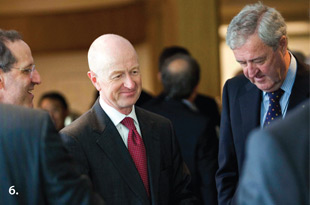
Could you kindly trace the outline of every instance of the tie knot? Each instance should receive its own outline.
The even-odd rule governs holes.
[[[284,92],[282,89],[279,89],[273,92],[267,92],[268,95],[270,100],[275,101],[273,100],[279,101]]]
[[[126,117],[120,122],[130,130],[135,130],[136,129],[134,123],[133,119],[129,117]]]

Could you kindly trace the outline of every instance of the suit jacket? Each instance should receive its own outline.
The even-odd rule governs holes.
[[[210,118],[213,124],[218,127],[220,126],[220,114],[217,103],[216,102],[214,99],[208,96],[200,94],[197,94],[197,95],[194,101],[195,104],[201,113]]]
[[[150,190],[150,200],[148,197],[142,181],[129,152],[116,128],[110,119],[101,107],[98,100],[97,100],[93,107],[70,125],[61,130],[65,143],[73,155],[78,161],[81,173],[89,175],[92,180],[95,189],[105,200],[109,204],[193,204],[197,199],[189,192],[187,188],[190,178],[185,169],[179,148],[173,131],[171,122],[167,119],[149,112],[138,107],[135,109],[147,155]]]
[[[182,155],[191,173],[191,178],[190,189],[196,193],[204,202],[204,204],[217,204],[217,192],[215,182],[215,173],[218,167],[217,159],[218,155],[218,139],[212,122],[205,116],[197,112],[190,110],[183,102],[176,100],[161,100],[163,101],[154,100],[144,105],[144,108],[150,111],[154,112],[170,119],[175,129],[176,135],[180,144]]]
[[[144,90],[142,90],[138,100],[137,101],[135,105],[137,106],[141,106],[140,107],[144,104],[153,99],[153,96]]]
[[[238,204],[243,205],[249,204],[253,205],[270,204],[276,205],[277,204],[287,205],[296,204],[309,204],[309,140],[310,136],[309,131],[309,121],[310,111],[309,109],[310,101],[308,100],[292,112],[283,120],[279,120],[264,130],[257,130],[252,133],[247,144],[245,161],[243,171],[237,193]]]
[[[194,101],[195,106],[196,106],[200,113],[204,115],[208,118],[210,118],[211,122],[214,126],[215,127],[219,127],[220,123],[220,114],[216,101],[212,98],[208,96],[200,94],[197,94],[197,95]],[[165,100],[165,93],[162,93],[151,101],[153,101],[153,103],[158,102],[158,103],[164,100]]]
[[[260,113],[262,93],[258,88],[242,75],[241,75],[227,81],[224,86],[222,101],[222,110],[219,149],[219,168],[216,175],[216,179],[219,202],[221,204],[229,204],[234,196],[243,164],[245,151],[245,142],[250,131],[259,126],[260,124]],[[297,62],[297,71],[295,80],[290,98],[287,112],[289,112],[300,103],[309,97],[309,89],[310,85],[309,80],[309,66],[301,63]]]
[[[47,112],[9,105],[0,104],[0,199],[1,203],[9,205],[20,204],[38,205],[47,204],[90,204],[94,196],[91,191],[90,181],[87,176],[81,177],[78,173],[72,160],[64,146]]]

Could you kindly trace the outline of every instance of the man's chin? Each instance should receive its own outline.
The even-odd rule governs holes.
[[[30,108],[33,108],[33,102],[25,102],[22,106]]]
[[[265,84],[260,84],[256,83],[254,84],[258,87],[257,88],[265,92],[272,92],[276,90],[274,87],[274,86],[267,85]]]

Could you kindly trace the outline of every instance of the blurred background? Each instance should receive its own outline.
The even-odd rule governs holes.
[[[20,32],[32,50],[36,66],[41,76],[42,84],[36,87],[34,103],[36,106],[42,94],[49,91],[58,91],[66,97],[71,110],[78,113],[83,113],[89,109],[94,101],[96,91],[86,74],[88,70],[87,53],[90,44],[102,34],[113,33],[123,36],[132,42],[138,53],[142,72],[143,88],[154,96],[160,93],[161,86],[157,78],[159,53],[165,46],[178,45],[186,47],[201,65],[202,72],[199,91],[220,100],[222,87],[226,80],[234,76],[240,69],[233,56],[232,52],[225,43],[225,38],[227,26],[232,18],[247,4],[257,2],[249,0],[86,0],[0,0],[0,29],[14,29]],[[266,0],[262,3],[280,10],[288,25],[289,49],[302,53],[309,64],[310,45],[309,0]]]

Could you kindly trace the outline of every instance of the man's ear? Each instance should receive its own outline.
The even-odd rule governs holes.
[[[162,83],[161,74],[161,72],[158,72],[157,75],[157,77],[160,83]]]
[[[97,90],[100,91],[101,89],[101,88],[97,80],[97,75],[92,71],[88,71],[87,74],[92,83]]]
[[[2,69],[0,69],[0,89],[3,89],[4,87],[4,73]]]
[[[286,53],[287,48],[288,44],[288,40],[287,37],[283,35],[280,39],[279,45],[282,53],[284,56]]]

